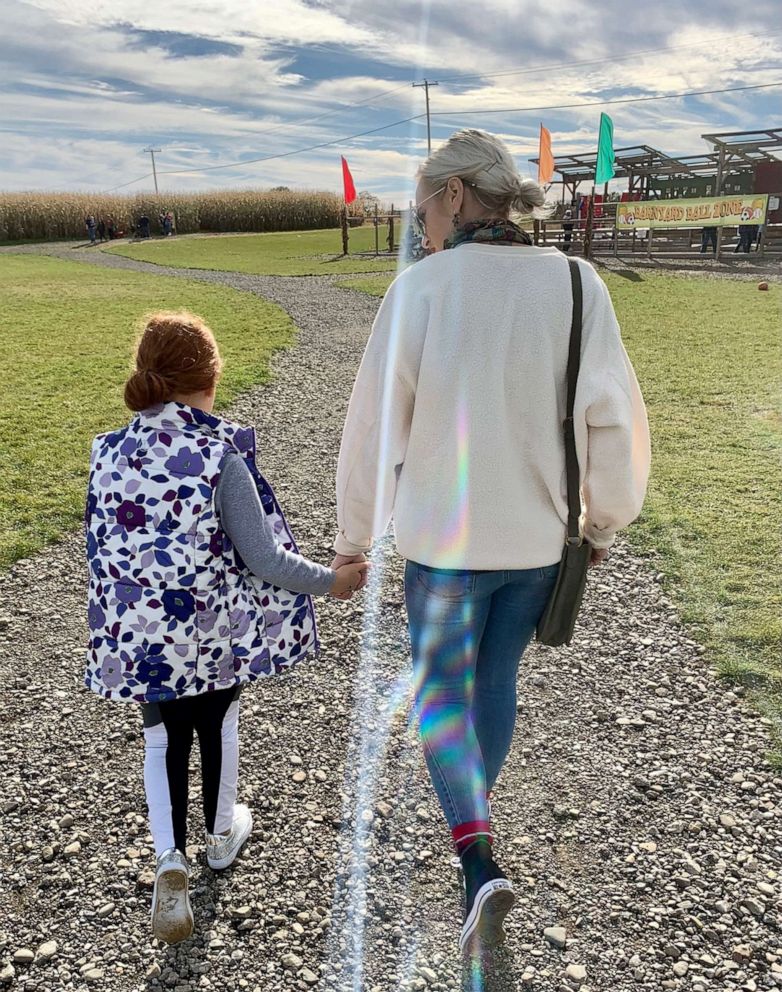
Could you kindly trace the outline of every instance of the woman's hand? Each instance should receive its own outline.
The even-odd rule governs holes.
[[[593,548],[590,556],[589,567],[592,567],[598,565],[608,557],[609,553],[609,549],[603,549]]]
[[[362,561],[350,561],[340,564],[332,565],[336,572],[336,576],[329,593],[335,598],[343,600],[349,600],[354,592],[364,587],[367,581],[367,574],[371,564],[361,555]],[[336,556],[339,558],[344,556]]]
[[[367,560],[366,555],[361,554],[350,556],[337,554],[330,565],[332,569],[337,570],[345,564],[356,563],[365,563]],[[356,587],[354,591],[359,591],[366,586],[369,574],[365,573],[359,584]],[[353,592],[349,592],[345,595],[339,596],[338,598],[347,600],[351,598]]]

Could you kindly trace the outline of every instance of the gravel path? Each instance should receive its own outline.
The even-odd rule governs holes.
[[[717,682],[660,587],[653,559],[637,560],[620,541],[608,563],[592,573],[578,643],[569,649],[529,648],[520,679],[519,721],[513,753],[496,792],[495,815],[499,857],[516,882],[519,900],[509,920],[509,944],[484,963],[483,975],[462,970],[455,948],[460,918],[460,885],[410,721],[407,649],[400,563],[386,541],[379,549],[376,588],[349,604],[320,601],[323,658],[247,691],[243,699],[241,795],[255,811],[255,831],[235,869],[216,877],[205,866],[195,771],[192,780],[195,937],[177,949],[158,946],[149,937],[151,855],[141,777],[142,737],[138,710],[105,703],[82,689],[85,575],[81,537],[75,536],[0,576],[0,664],[3,776],[0,788],[2,875],[0,890],[0,986],[31,990],[275,992],[290,989],[384,992],[401,989],[579,992],[764,990],[782,987],[782,777],[764,760],[771,743],[767,724]],[[89,261],[221,283],[264,295],[286,307],[301,330],[296,347],[275,358],[275,381],[237,401],[230,414],[258,426],[262,460],[307,554],[327,562],[334,518],[333,478],[341,428],[351,385],[378,301],[334,286],[328,278],[277,278],[164,269],[94,252]]]

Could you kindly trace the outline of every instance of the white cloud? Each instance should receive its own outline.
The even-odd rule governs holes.
[[[399,0],[392,6],[361,0],[262,0],[177,0],[151,5],[145,0],[33,0],[6,5],[0,51],[9,68],[0,75],[0,128],[4,135],[4,186],[82,187],[90,177],[106,188],[148,171],[140,151],[151,139],[162,146],[161,171],[289,152],[423,112],[423,94],[411,86],[413,75],[441,76],[441,85],[431,93],[434,111],[459,110],[457,116],[432,118],[435,143],[462,125],[501,131],[522,166],[537,152],[537,121],[544,115],[557,148],[565,152],[591,148],[600,107],[529,113],[498,113],[506,108],[557,105],[593,98],[745,85],[782,79],[782,46],[773,31],[774,0],[754,0],[751,38],[729,0],[695,0],[685,18],[674,0],[660,0],[653,13],[616,0],[597,5],[587,0],[488,0],[478,9],[473,0]],[[184,189],[247,183],[325,185],[340,152],[367,178],[360,186],[399,197],[408,189],[414,165],[425,153],[425,126],[420,121],[289,159],[163,180]],[[618,145],[652,144],[675,154],[704,151],[702,132],[767,124],[775,90],[691,100],[612,106]],[[138,32],[170,32],[211,41],[204,54],[171,55],[165,35],[140,49]],[[500,71],[515,65],[524,70],[555,65],[559,68],[479,79],[447,79],[455,74]],[[629,51],[666,46],[677,48],[624,59]],[[567,63],[610,56],[614,61],[568,68]],[[496,110],[492,116],[461,116],[468,109]],[[340,66],[332,72],[317,68],[323,64]]]
[[[140,30],[179,32],[243,45],[250,39],[271,43],[368,45],[373,39],[371,33],[355,26],[324,6],[314,6],[298,0],[265,0],[261,3],[242,0],[205,0],[195,3],[190,0],[168,0],[164,3],[151,4],[144,0],[28,0],[29,4],[47,13],[62,23],[85,27],[131,24]]]

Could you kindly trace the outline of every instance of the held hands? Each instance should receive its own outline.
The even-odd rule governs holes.
[[[346,601],[352,598],[353,593],[364,588],[368,581],[368,572],[371,566],[364,555],[350,557],[337,555],[332,563],[331,567],[336,571],[336,578],[329,593],[335,598]]]

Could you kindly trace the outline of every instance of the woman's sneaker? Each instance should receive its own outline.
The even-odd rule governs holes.
[[[188,890],[189,872],[187,860],[183,854],[175,848],[171,848],[158,857],[152,900],[152,929],[155,937],[168,943],[173,944],[189,938],[193,932],[194,920],[189,900]]]
[[[225,869],[231,865],[237,856],[241,848],[252,832],[252,816],[248,807],[237,803],[234,807],[233,823],[231,830],[227,835],[213,834],[206,833],[207,860],[209,867],[215,870]]]
[[[515,900],[512,884],[493,859],[491,845],[483,841],[479,841],[466,850],[462,856],[466,895],[465,918],[458,947],[462,953],[471,951],[477,942],[488,948],[498,947],[505,939],[503,922]]]

